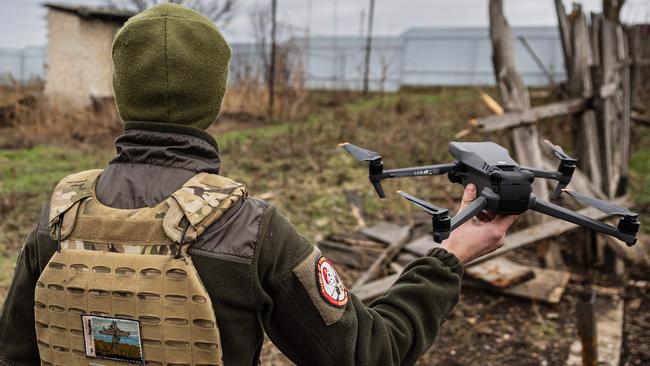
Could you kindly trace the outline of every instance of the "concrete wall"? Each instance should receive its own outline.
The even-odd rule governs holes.
[[[47,16],[48,24],[48,62],[46,76],[45,93],[49,100],[55,103],[65,103],[73,106],[82,107],[90,105],[93,97],[101,98],[112,96],[112,73],[111,46],[115,34],[121,25],[115,23],[94,19],[83,18],[71,13],[50,9]]]

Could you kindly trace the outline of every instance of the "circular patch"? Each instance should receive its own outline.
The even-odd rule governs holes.
[[[336,307],[342,307],[346,305],[348,301],[348,291],[343,284],[333,266],[326,258],[321,256],[316,263],[316,274],[320,295],[328,303]]]

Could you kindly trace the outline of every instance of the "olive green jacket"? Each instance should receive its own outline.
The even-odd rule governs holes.
[[[435,249],[427,256],[411,262],[390,290],[366,307],[353,293],[343,307],[334,306],[318,295],[317,281],[312,281],[318,253],[312,243],[298,233],[285,216],[264,201],[246,197],[214,224],[191,246],[190,255],[211,298],[221,334],[225,365],[257,365],[265,332],[277,347],[298,365],[411,365],[432,345],[441,324],[458,301],[462,269],[456,257],[442,249]],[[136,124],[127,125],[127,131],[117,141],[118,153],[105,170],[97,185],[97,197],[105,204],[119,208],[131,208],[149,206],[161,201],[199,171],[218,172],[219,160],[215,143],[206,137],[148,130]],[[0,318],[0,365],[39,365],[33,314],[35,283],[56,248],[47,231],[47,205],[36,227],[29,236],[19,256],[13,281]]]

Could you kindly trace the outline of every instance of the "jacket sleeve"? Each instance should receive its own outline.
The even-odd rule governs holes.
[[[36,282],[39,276],[37,266],[37,230],[33,230],[29,236],[18,258],[11,287],[4,303],[0,317],[0,365],[35,365],[40,363],[36,339],[34,320],[34,293]]]
[[[427,256],[416,260],[409,264],[393,286],[382,296],[366,307],[354,294],[349,293],[345,305],[339,307],[314,294],[322,294],[316,273],[321,258],[317,249],[305,238],[298,234],[288,220],[271,207],[266,212],[261,224],[255,261],[257,269],[256,300],[265,330],[275,345],[296,364],[323,365],[412,365],[430,347],[437,335],[440,325],[449,314],[459,299],[462,268],[455,256],[442,249],[435,249]]]

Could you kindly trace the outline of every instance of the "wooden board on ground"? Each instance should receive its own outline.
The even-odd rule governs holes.
[[[509,288],[498,288],[491,286],[487,286],[482,282],[466,276],[463,280],[463,284],[469,286],[487,288],[504,294],[531,299],[552,304],[558,304],[570,278],[570,273],[566,271],[550,269],[536,268],[531,267],[534,272],[534,278]]]
[[[419,257],[411,253],[406,252],[402,252],[396,257],[395,262],[404,267],[408,265],[411,262],[418,258]]]
[[[553,304],[559,303],[562,295],[570,278],[570,273],[566,271],[538,268],[534,268],[535,277],[530,280],[512,287],[501,290],[506,294],[545,302]]]
[[[388,222],[383,221],[371,227],[367,227],[360,229],[361,233],[370,238],[379,241],[388,245],[398,242],[402,242],[408,239],[410,232],[410,228],[407,226],[403,226]]]
[[[380,251],[367,248],[361,248],[337,242],[327,240],[323,240],[318,243],[318,246],[321,250],[322,254],[330,260],[337,264],[342,264],[354,268],[363,269],[368,267],[379,256]]]
[[[355,293],[363,302],[368,301],[373,299],[383,294],[386,290],[390,288],[398,278],[400,274],[398,273],[396,274],[390,275],[374,281],[366,283],[351,292]]]
[[[433,241],[432,235],[428,234],[416,239],[405,245],[404,250],[413,254],[417,256],[425,256],[435,245],[439,245]]]
[[[482,262],[476,265],[466,268],[465,273],[475,279],[497,288],[508,288],[513,286],[530,280],[535,276],[534,269],[528,266],[519,264],[502,257],[496,258]]]
[[[623,299],[617,299],[610,297],[597,297],[595,305],[596,307],[596,312],[598,355],[598,365],[613,366],[618,366],[620,362],[623,333],[624,303]],[[578,340],[571,345],[569,356],[566,363],[567,366],[578,366],[582,365],[581,349],[581,342]]]

